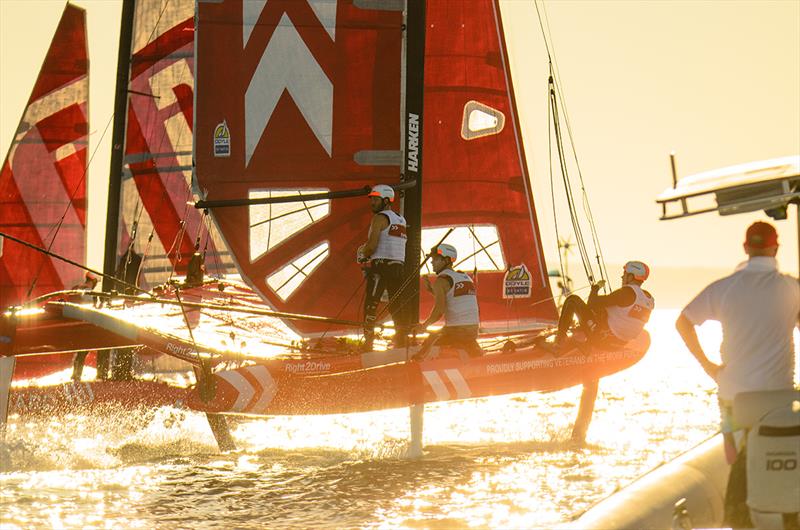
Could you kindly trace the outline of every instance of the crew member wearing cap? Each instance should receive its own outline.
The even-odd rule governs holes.
[[[463,348],[471,357],[479,356],[483,353],[476,341],[479,327],[479,313],[475,286],[471,278],[465,273],[453,270],[453,265],[457,257],[457,250],[450,244],[440,244],[431,249],[430,255],[433,269],[437,276],[433,285],[427,282],[428,290],[434,295],[435,301],[434,306],[429,316],[414,329],[423,331],[444,316],[446,325],[437,333],[431,333],[423,343],[414,359],[424,359],[433,345],[443,346],[447,345]]]
[[[372,350],[374,335],[374,323],[376,319],[377,309],[384,292],[388,291],[389,299],[393,301],[389,308],[395,325],[395,346],[404,346],[407,340],[409,328],[406,305],[397,295],[398,290],[402,287],[406,245],[407,239],[405,219],[390,208],[395,199],[395,193],[392,187],[385,185],[375,185],[369,194],[370,206],[374,214],[370,224],[367,241],[357,249],[357,261],[363,265],[366,276],[366,291],[364,303],[365,325],[364,333],[365,339],[364,349]]]
[[[587,338],[591,338],[593,343],[609,346],[621,346],[637,337],[642,331],[654,307],[654,300],[651,294],[640,287],[649,275],[649,267],[641,261],[629,261],[623,266],[622,286],[608,295],[598,295],[599,291],[605,282],[593,284],[587,304],[578,295],[570,295],[564,302],[559,320],[556,344],[562,344],[569,328],[572,326],[574,318],[578,318],[578,329],[582,331]]]
[[[718,396],[721,412],[721,425],[729,463],[733,463],[726,492],[724,526],[747,527],[750,518],[746,504],[745,458],[741,453],[737,454],[733,433],[737,429],[732,420],[732,403],[735,395],[741,392],[792,389],[794,365],[793,329],[797,322],[800,311],[800,290],[797,279],[779,272],[775,257],[778,249],[778,234],[770,223],[756,222],[747,229],[743,248],[749,258],[731,275],[711,283],[696,296],[683,310],[676,322],[676,327],[687,347],[707,374],[718,383]],[[721,323],[724,338],[720,347],[721,365],[710,361],[699,342],[694,328],[709,320],[715,320]]]

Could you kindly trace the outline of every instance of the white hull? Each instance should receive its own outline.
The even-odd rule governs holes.
[[[725,489],[728,477],[729,467],[725,459],[722,436],[718,434],[675,459],[644,475],[628,486],[593,506],[564,528],[588,530],[601,529],[634,530],[671,528],[674,506],[682,497],[687,499],[686,507],[694,527],[718,527],[722,522]]]

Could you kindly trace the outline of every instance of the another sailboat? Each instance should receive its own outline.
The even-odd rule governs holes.
[[[541,334],[554,325],[557,313],[548,282],[513,93],[497,0],[408,2],[336,1],[324,2],[199,1],[195,61],[188,58],[187,20],[152,33],[165,48],[148,43],[134,53],[130,71],[135,83],[137,64],[148,65],[148,81],[125,97],[130,111],[140,105],[155,109],[153,134],[144,133],[142,114],[129,115],[123,189],[137,190],[123,219],[123,251],[107,255],[106,272],[111,273],[119,255],[158,256],[162,264],[144,268],[146,295],[94,294],[102,302],[92,305],[50,300],[33,314],[9,313],[3,317],[9,344],[1,352],[13,355],[37,350],[47,323],[73,326],[71,335],[50,335],[55,350],[141,346],[191,363],[200,379],[196,389],[177,389],[159,382],[141,386],[151,400],[184,401],[200,412],[259,415],[355,412],[518,392],[551,391],[592,381],[638,362],[650,343],[646,332],[624,347],[606,352],[588,344],[556,356],[535,345]],[[353,254],[365,235],[370,213],[361,197],[377,182],[389,183],[404,193],[401,206],[410,226],[406,265],[407,284],[400,301],[418,313],[430,309],[431,299],[419,296],[419,266],[424,250],[444,238],[466,256],[457,266],[471,272],[477,287],[486,355],[472,360],[453,348],[438,348],[438,358],[413,362],[415,347],[359,354],[311,341],[301,348],[291,346],[292,331],[309,338],[359,333],[363,326],[359,297],[362,279]],[[243,277],[178,279],[154,288],[148,275],[159,269],[177,273],[184,264],[169,250],[177,245],[184,256],[194,253],[208,262],[231,259]],[[203,217],[180,211],[188,196],[186,184],[189,155],[179,148],[193,121],[195,176]],[[105,398],[124,403],[130,394],[100,391],[119,382],[83,382],[83,397],[75,406],[90,407]],[[195,67],[196,103],[189,113],[184,85],[170,75],[186,75]],[[12,410],[31,396],[21,389],[10,394]],[[162,154],[152,141],[170,137],[171,145]],[[157,79],[169,79],[158,91],[147,91]],[[228,371],[217,365],[236,362],[245,365]],[[181,184],[173,188],[164,177],[169,173]],[[159,234],[160,245],[151,244],[148,234]]]
[[[86,18],[84,9],[68,4],[65,8],[0,173],[0,232],[22,239],[80,264],[86,263],[86,193],[89,69],[86,34]],[[0,308],[16,305],[46,293],[68,289],[83,280],[84,272],[69,264],[9,241],[0,234]],[[72,354],[19,357],[16,368],[16,378],[21,379],[41,376],[71,366]]]

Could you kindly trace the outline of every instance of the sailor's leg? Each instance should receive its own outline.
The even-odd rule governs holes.
[[[561,314],[559,318],[556,342],[561,342],[566,336],[567,331],[572,327],[573,321],[577,316],[579,329],[588,335],[592,322],[594,318],[594,314],[586,303],[578,295],[570,295],[565,301],[562,307]]]
[[[727,461],[731,466],[726,487],[723,508],[723,524],[729,526],[737,528],[749,528],[753,526],[747,504],[746,447],[746,433],[741,439],[741,444],[737,448],[736,439],[736,434],[741,434],[739,426],[734,422],[733,407],[730,401],[719,399],[720,417],[720,429],[722,433],[726,457]]]
[[[367,270],[366,285],[366,290],[364,302],[364,319],[365,323],[364,332],[365,343],[364,346],[366,350],[371,350],[373,345],[374,337],[374,324],[376,319],[377,309],[384,289],[379,271],[375,265],[374,265]]]
[[[115,353],[111,369],[111,380],[118,381],[129,381],[133,380],[133,364],[134,348],[120,348],[115,350]]]
[[[10,391],[16,360],[14,356],[4,356],[0,355],[0,444],[4,441],[5,430],[8,412]]]
[[[417,352],[412,358],[416,360],[421,360],[425,359],[430,349],[436,342],[440,336],[440,332],[432,332],[423,342]]]
[[[583,443],[591,421],[597,395],[599,380],[593,380],[584,382],[579,408],[572,432],[571,439],[575,442]]]
[[[562,306],[558,324],[558,328],[556,337],[556,341],[559,342],[565,338],[567,332],[573,324],[574,319],[576,314],[581,310],[581,306],[586,306],[585,302],[577,295],[571,295],[567,297]]]
[[[10,452],[6,446],[6,427],[9,405],[10,390],[15,366],[15,357],[11,356],[4,356],[0,355],[0,472],[11,469],[11,457]]]
[[[110,350],[101,350],[97,352],[96,359],[96,365],[97,371],[96,380],[104,380],[108,379],[110,362],[111,352]]]
[[[747,449],[744,445],[737,453],[736,457],[731,467],[725,491],[723,525],[735,528],[752,528],[753,524],[750,517],[750,513],[747,504],[747,482],[746,453]]]
[[[73,370],[71,378],[74,381],[80,381],[82,376],[82,372],[84,367],[85,360],[89,352],[87,351],[81,351],[76,353],[73,360]]]
[[[410,416],[410,441],[408,450],[406,456],[408,458],[418,458],[422,456],[423,418],[424,420],[424,403],[413,405],[409,408]]]
[[[405,347],[408,343],[408,337],[411,325],[408,317],[409,313],[409,309],[405,294],[399,292],[403,285],[403,265],[400,263],[394,263],[387,266],[386,276],[386,288],[392,303],[389,308],[395,326],[394,347]]]

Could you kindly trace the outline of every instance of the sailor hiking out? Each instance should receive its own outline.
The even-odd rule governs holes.
[[[577,330],[595,345],[612,347],[621,346],[634,339],[642,332],[654,307],[654,297],[647,291],[642,289],[641,285],[649,277],[649,267],[641,261],[629,261],[623,266],[622,286],[608,295],[598,295],[603,282],[593,284],[587,303],[576,295],[570,295],[564,302],[559,320],[556,338],[556,346],[562,346],[576,316],[578,320]]]
[[[450,244],[439,244],[430,251],[433,269],[437,276],[432,286],[426,277],[427,289],[434,295],[435,303],[430,315],[414,329],[421,332],[444,316],[446,325],[439,331],[431,334],[423,343],[415,358],[422,359],[427,357],[432,345],[461,347],[471,356],[475,357],[484,354],[476,341],[479,327],[479,313],[476,289],[473,281],[467,274],[452,269],[457,256],[457,250]]]
[[[389,308],[395,325],[395,346],[404,346],[408,337],[409,324],[403,302],[397,294],[403,283],[403,270],[405,258],[407,235],[407,225],[404,218],[390,208],[395,199],[395,192],[392,187],[383,184],[374,186],[369,194],[370,206],[374,214],[370,224],[367,241],[357,249],[357,261],[361,263],[366,277],[366,291],[364,303],[365,326],[364,331],[364,350],[372,350],[374,338],[374,326],[378,306],[384,293],[388,291],[389,299],[393,301]]]

